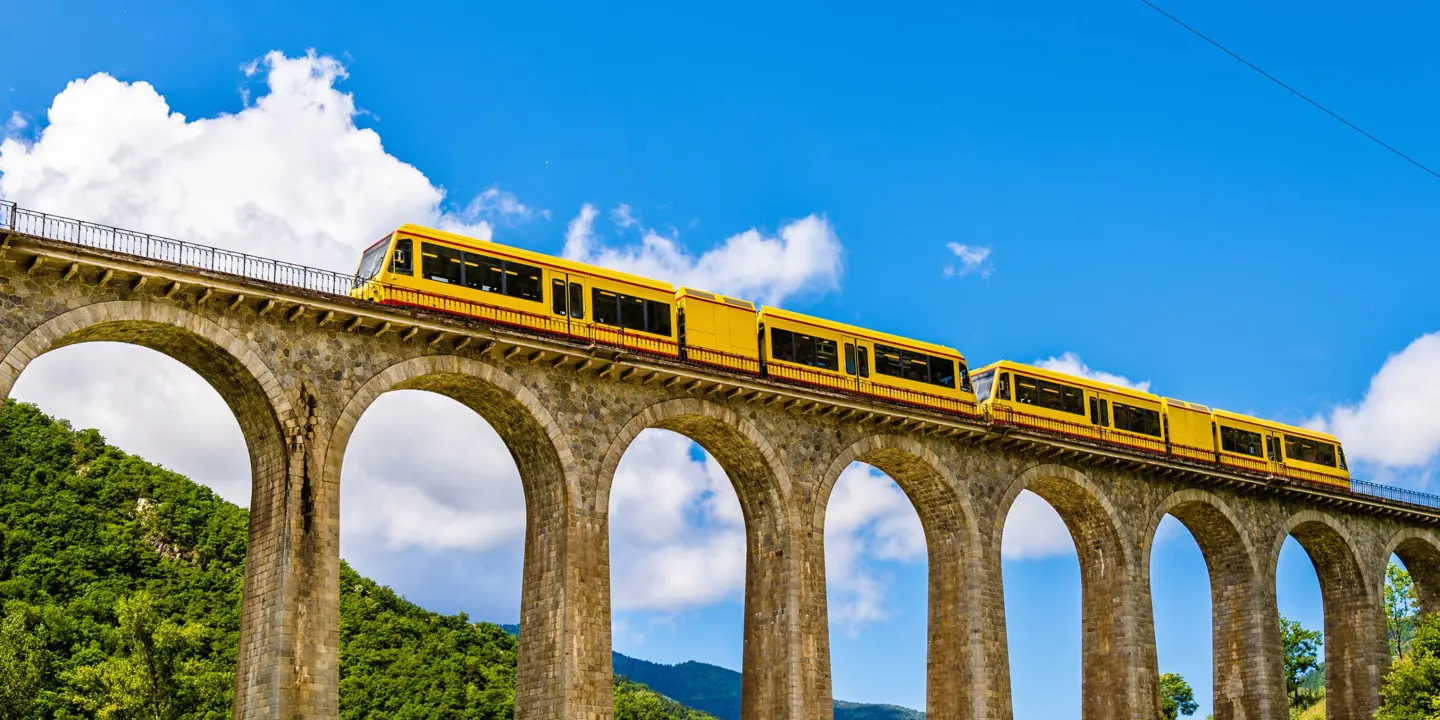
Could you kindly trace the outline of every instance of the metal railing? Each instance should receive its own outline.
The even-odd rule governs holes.
[[[993,426],[1016,426],[1109,446],[1119,446],[1139,456],[1164,457],[1198,465],[1206,465],[1257,477],[1283,477],[1296,484],[1343,490],[1334,478],[1281,465],[1270,468],[1249,468],[1221,462],[1210,449],[1169,446],[1162,440],[1140,437],[1079,422],[1068,422],[1002,407],[983,414],[973,401],[914,391],[878,382],[787,365],[773,365],[762,372],[759,359],[704,348],[684,347],[669,339],[593,323],[574,322],[569,317],[526,312],[359,278],[360,277],[34,211],[0,200],[0,229],[55,241],[346,298],[356,295],[385,305],[419,309],[549,338],[610,346],[713,369],[761,377],[786,384],[862,396],[886,404],[983,420]],[[1352,479],[1349,488],[1352,493],[1422,508],[1440,509],[1439,495]]]

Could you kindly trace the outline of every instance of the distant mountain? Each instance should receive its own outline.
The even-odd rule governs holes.
[[[686,706],[706,712],[721,720],[740,720],[741,674],[725,668],[693,661],[672,665],[654,663],[614,653],[614,670],[617,675],[622,675]],[[924,720],[924,713],[898,706],[855,703],[835,700],[835,720]]]

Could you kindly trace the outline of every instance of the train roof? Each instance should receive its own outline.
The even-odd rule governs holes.
[[[404,224],[396,232],[425,239],[435,240],[484,252],[496,253],[544,266],[610,279],[658,291],[674,292],[674,286],[668,283],[588,264],[565,259],[491,241],[483,240],[413,224]]]
[[[807,315],[769,306],[762,306],[760,313],[761,317],[770,316],[871,340],[876,340],[910,349],[918,350],[933,354],[965,360],[964,355],[956,349],[923,341],[903,337]]]
[[[755,306],[751,302],[741,299],[688,287],[679,287],[676,292],[676,298],[696,298],[720,304],[729,305],[746,311],[755,312]]]

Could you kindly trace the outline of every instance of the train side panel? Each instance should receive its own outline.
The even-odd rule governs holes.
[[[1170,454],[1176,457],[1193,461],[1212,463],[1216,461],[1215,442],[1211,411],[1204,406],[1164,397],[1162,401],[1165,411]]]
[[[758,317],[753,305],[747,302],[689,288],[682,288],[675,293],[678,324],[683,330],[686,359],[754,374],[759,372],[759,353],[757,329]]]

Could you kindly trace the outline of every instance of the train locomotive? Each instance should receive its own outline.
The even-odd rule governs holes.
[[[1013,427],[1057,435],[1137,453],[1257,475],[1348,489],[1350,477],[1341,443],[1331,435],[1014,362],[1000,361],[971,372],[962,353],[952,348],[870,330],[734,298],[407,223],[364,251],[350,295],[376,303],[445,312],[543,335],[559,336],[708,367],[986,422],[998,433]]]

